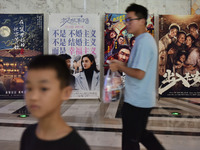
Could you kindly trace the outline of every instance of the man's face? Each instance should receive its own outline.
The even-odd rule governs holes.
[[[71,59],[67,59],[66,62],[67,65],[70,70],[71,67]]]
[[[27,106],[28,110],[30,111],[32,115],[38,119],[40,119],[46,117],[50,114],[59,113],[60,111],[60,106],[63,100],[63,93],[65,88],[61,88],[61,85],[60,80],[58,80],[56,71],[52,69],[33,69],[29,71],[28,71],[25,83],[25,99]]]
[[[124,42],[124,38],[123,37],[119,37],[118,42],[121,46]]]
[[[119,51],[118,56],[118,60],[123,62],[127,63],[130,55],[130,50],[123,48]]]
[[[175,28],[174,28],[170,30],[169,35],[171,38],[178,36],[177,35],[178,30]]]
[[[131,20],[128,22],[126,22],[126,27],[128,28],[126,28],[128,32],[128,33],[132,34],[137,35],[138,31],[139,29],[140,31],[140,28],[144,26],[144,22],[143,24],[142,19],[138,20]],[[139,18],[136,16],[134,11],[130,11],[132,12],[128,12],[127,15],[127,19],[135,19]]]
[[[191,35],[195,37],[198,35],[198,32],[196,28],[192,27],[189,29]]]

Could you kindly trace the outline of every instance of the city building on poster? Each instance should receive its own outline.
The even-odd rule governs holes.
[[[105,15],[104,42],[104,75],[106,75],[109,68],[108,63],[107,65],[108,60],[116,59],[125,63],[127,63],[131,52],[132,47],[133,47],[135,42],[135,38],[133,34],[128,34],[127,30],[126,29],[126,21],[125,23],[126,18],[126,14],[120,14],[106,13]],[[154,17],[153,15],[149,15],[147,21],[147,32],[149,32],[153,37],[154,35]],[[122,80],[124,81],[125,74],[121,72],[120,73],[122,76]]]
[[[69,61],[68,62],[68,65],[71,71],[71,75],[73,80],[72,83],[73,90],[71,98],[82,99],[87,98],[91,98],[91,99],[100,97],[100,61],[100,17],[95,14],[51,14],[49,17],[49,53],[58,55]]]
[[[159,87],[158,91],[160,97],[200,97],[200,36],[199,32],[200,20],[200,15],[160,15],[159,18],[159,61],[158,65],[159,83]]]
[[[35,56],[43,53],[43,14],[0,14],[0,99],[10,99],[23,98],[24,90],[24,77],[27,70],[27,66],[29,61]]]

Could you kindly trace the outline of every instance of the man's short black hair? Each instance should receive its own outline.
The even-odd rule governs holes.
[[[143,17],[146,21],[148,17],[148,11],[144,6],[133,3],[131,4],[129,4],[131,5],[127,7],[126,12],[127,13],[133,11],[134,11],[136,16],[139,18],[143,19]]]
[[[193,28],[198,29],[198,27],[197,23],[193,22],[191,23],[186,27],[189,29],[192,27],[195,27]]]
[[[125,38],[123,35],[119,35],[118,38],[119,40],[120,37]]]
[[[65,60],[70,59],[71,59],[71,56],[67,54],[60,54],[59,56]]]
[[[65,60],[59,57],[60,56],[52,55],[37,55],[39,56],[35,56],[30,62],[28,66],[28,70],[37,69],[52,69],[56,71],[57,73],[57,77],[61,84],[61,88],[63,88],[70,85],[71,75],[70,77],[70,72],[66,64]]]
[[[121,49],[129,49],[127,50],[131,51],[130,47],[127,45],[120,45],[118,49],[119,52]]]

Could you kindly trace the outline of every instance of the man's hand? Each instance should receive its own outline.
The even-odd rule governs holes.
[[[113,71],[114,72],[120,70],[120,66],[124,66],[127,64],[118,60],[114,59],[115,60],[110,60],[109,64],[110,62],[109,66],[112,72]]]
[[[134,78],[136,78],[140,80],[141,80],[143,79],[145,75],[145,71],[139,69],[131,68],[127,67],[126,64],[126,63],[116,60],[110,60],[109,64],[110,64],[109,66],[111,70],[112,71],[114,72],[119,70],[119,71],[123,72],[128,75]]]

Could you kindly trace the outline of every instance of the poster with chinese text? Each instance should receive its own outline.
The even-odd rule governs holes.
[[[68,62],[68,66],[71,71],[73,92],[71,98],[75,99],[82,98],[80,99],[89,98],[99,98],[100,88],[100,28],[100,17],[95,14],[51,14],[49,17],[49,53],[58,55],[64,58]]]
[[[158,66],[159,82],[159,86],[158,93],[159,91],[159,96],[164,97],[200,97],[200,38],[199,31],[200,19],[200,15],[160,15],[159,18],[159,59]]]
[[[24,88],[24,76],[27,70],[27,64],[32,58],[37,55],[43,54],[43,14],[0,14],[0,99],[10,99],[23,98]]]

